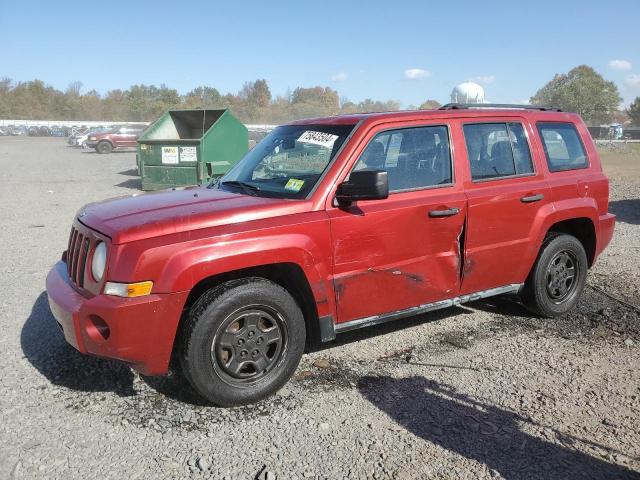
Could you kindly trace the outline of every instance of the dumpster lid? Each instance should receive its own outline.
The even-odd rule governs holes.
[[[164,115],[149,129],[141,140],[147,141],[152,140],[200,140],[205,134],[225,113],[226,109],[212,110],[195,109],[197,110],[170,110]]]

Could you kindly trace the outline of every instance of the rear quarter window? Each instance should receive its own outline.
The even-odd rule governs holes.
[[[588,159],[583,145],[579,135],[575,127],[572,123],[544,123],[540,122],[537,126],[544,148],[549,170],[554,172],[586,168],[589,166]]]

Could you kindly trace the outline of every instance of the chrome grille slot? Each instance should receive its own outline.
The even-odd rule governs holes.
[[[79,233],[76,238],[76,241],[74,247],[72,267],[72,274],[71,279],[77,284],[79,260],[81,248],[84,239],[83,235]]]
[[[77,240],[79,235],[78,231],[74,229],[72,236],[72,238],[68,252],[67,258],[68,266],[68,272],[70,279],[74,280],[75,264],[77,259],[76,254],[76,250]]]
[[[91,231],[83,231],[82,227],[73,226],[71,230],[66,256],[67,268],[68,275],[71,282],[81,288],[85,288],[85,281],[87,265],[92,244],[96,243]]]
[[[88,255],[90,242],[88,237],[84,237],[84,240],[81,242],[80,247],[77,276],[77,283],[80,287],[84,287],[84,280],[86,268],[86,264]]]

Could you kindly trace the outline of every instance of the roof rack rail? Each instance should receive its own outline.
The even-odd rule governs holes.
[[[519,104],[505,104],[483,103],[449,103],[439,107],[439,110],[473,109],[474,108],[491,108],[514,109],[521,109],[545,111],[563,112],[560,108],[548,106],[527,105]]]

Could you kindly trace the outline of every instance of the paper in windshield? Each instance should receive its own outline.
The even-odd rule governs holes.
[[[328,148],[332,148],[338,136],[333,134],[315,131],[311,131],[307,130],[298,138],[298,142],[317,145],[322,146]]]

